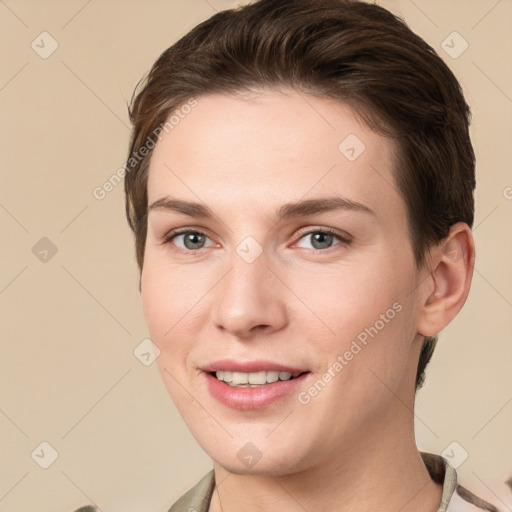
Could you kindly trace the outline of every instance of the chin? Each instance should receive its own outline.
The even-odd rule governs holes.
[[[295,445],[283,446],[277,439],[273,441],[263,438],[259,441],[249,442],[246,437],[243,441],[233,440],[232,445],[222,450],[217,446],[211,450],[205,450],[216,463],[231,473],[241,475],[283,476],[304,470],[308,465],[309,458],[304,450],[304,446],[300,439]]]
[[[269,462],[270,461],[264,462],[263,458],[251,466],[247,466],[239,461],[231,459],[229,460],[215,460],[215,462],[227,471],[233,474],[240,475],[267,476],[275,476],[273,477],[284,476],[296,472],[294,468],[280,461],[279,463]]]

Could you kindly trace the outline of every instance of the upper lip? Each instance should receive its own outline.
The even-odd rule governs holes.
[[[231,359],[223,359],[204,365],[201,369],[206,372],[214,372],[220,370],[245,373],[252,373],[262,371],[274,371],[294,373],[301,372],[299,373],[309,371],[303,368],[294,367],[267,360],[239,361]]]

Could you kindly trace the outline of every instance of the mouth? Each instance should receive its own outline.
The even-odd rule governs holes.
[[[225,370],[218,370],[209,372],[210,375],[230,386],[234,387],[251,388],[265,386],[280,381],[288,381],[293,380],[308,372],[309,371],[296,372],[292,372],[273,370],[253,372],[248,373],[244,372],[236,372]]]
[[[231,359],[225,359],[205,366],[201,368],[207,390],[211,396],[229,408],[249,410],[265,408],[281,400],[292,400],[299,390],[306,385],[313,375],[311,371],[298,367],[293,367],[266,360],[250,361],[238,361]]]

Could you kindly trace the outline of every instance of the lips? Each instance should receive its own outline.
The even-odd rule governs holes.
[[[242,361],[238,361],[231,359],[222,359],[206,365],[201,368],[205,372],[210,373],[218,371],[223,371],[247,373],[254,373],[262,371],[272,371],[294,373],[301,373],[309,371],[306,368],[294,367],[267,360]]]
[[[292,399],[298,390],[311,375],[311,371],[298,367],[293,367],[266,360],[249,361],[243,362],[230,359],[225,359],[203,366],[202,368],[206,386],[212,396],[219,401],[230,408],[247,410],[267,407],[281,399]],[[297,374],[296,377],[285,380],[278,380],[274,382],[257,385],[246,384],[238,385],[231,385],[216,378],[216,372],[232,372],[233,376],[237,374],[255,374],[259,372],[271,372],[289,374]]]

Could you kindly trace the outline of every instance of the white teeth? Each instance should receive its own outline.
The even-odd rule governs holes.
[[[233,377],[232,384],[234,385],[247,384],[248,382],[248,378],[249,374],[245,373],[237,372],[233,372]]]
[[[266,383],[267,376],[267,372],[263,371],[258,372],[250,373],[248,375],[248,382],[251,384],[262,385]]]
[[[276,382],[279,380],[279,372],[275,371],[271,371],[267,372],[267,383],[271,383]]]
[[[249,373],[237,372],[233,372],[218,370],[220,371],[216,371],[216,377],[220,380],[225,382],[232,386],[247,387],[257,387],[269,383],[273,383],[279,380],[284,381],[299,376],[301,372],[296,372],[292,373],[288,372],[268,371],[262,371]]]

